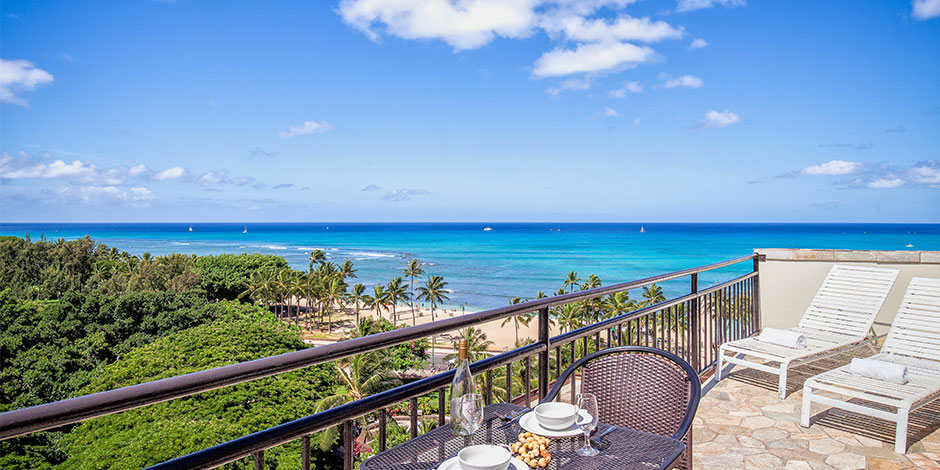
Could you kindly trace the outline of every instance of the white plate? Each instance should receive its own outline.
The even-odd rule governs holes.
[[[534,411],[525,414],[519,421],[520,426],[525,430],[545,437],[553,437],[557,438],[583,435],[583,431],[577,426],[577,422],[591,418],[587,411],[582,409],[579,412],[578,420],[568,428],[560,430],[549,429],[542,426],[535,415]]]
[[[441,463],[437,468],[437,470],[461,470],[458,459],[456,456]],[[510,464],[507,470],[530,470],[530,467],[520,460],[514,457],[510,459]]]

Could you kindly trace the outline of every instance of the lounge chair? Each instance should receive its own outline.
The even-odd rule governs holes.
[[[804,382],[801,426],[809,427],[812,401],[849,411],[896,422],[895,453],[906,453],[908,418],[910,411],[940,397],[940,279],[922,278],[913,278],[903,299],[899,310],[879,354],[870,359],[905,365],[907,369],[907,382],[903,384],[852,374],[847,365],[809,378]],[[815,394],[819,391],[831,392],[883,405],[897,412],[886,411],[864,404],[854,403]]]
[[[805,335],[806,347],[797,349],[761,341],[754,337],[723,343],[719,349],[716,377],[720,381],[724,361],[730,363],[771,373],[779,376],[778,392],[781,399],[785,399],[788,368],[822,359],[859,345],[872,338],[871,327],[889,292],[898,274],[899,270],[862,266],[835,265],[829,272],[797,327],[789,329]],[[749,361],[736,356],[740,354],[779,363],[775,366]]]

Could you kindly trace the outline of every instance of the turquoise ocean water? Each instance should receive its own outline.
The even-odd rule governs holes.
[[[306,269],[308,252],[322,248],[332,261],[353,260],[358,271],[356,282],[372,285],[400,275],[409,259],[419,258],[431,274],[444,276],[452,291],[450,305],[466,305],[469,310],[507,305],[510,296],[533,297],[539,289],[550,295],[560,287],[567,271],[575,270],[584,278],[595,273],[608,285],[747,255],[755,248],[777,247],[900,250],[940,250],[940,224],[643,224],[644,234],[640,224],[493,224],[465,223],[431,224],[316,223],[308,224],[191,224],[156,224],[0,224],[0,235],[74,239],[88,234],[97,241],[139,255],[147,252],[156,255],[178,252],[197,255],[246,252],[282,255],[295,269]],[[700,286],[704,287],[750,270],[749,264],[700,276]],[[688,293],[688,279],[663,285],[669,297]]]

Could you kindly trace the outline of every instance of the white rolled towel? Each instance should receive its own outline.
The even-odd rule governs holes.
[[[771,328],[764,328],[757,340],[796,349],[801,349],[806,347],[806,337],[802,334],[794,331]]]
[[[904,384],[908,381],[907,374],[907,367],[903,365],[869,358],[853,358],[849,366],[849,371],[854,374],[900,384]]]

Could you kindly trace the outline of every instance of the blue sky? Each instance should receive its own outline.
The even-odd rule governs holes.
[[[940,0],[857,2],[705,0],[572,1],[498,0],[180,1],[44,2],[6,0],[0,6],[0,217],[5,221],[550,221],[939,222],[940,214]]]

